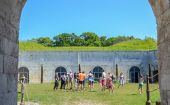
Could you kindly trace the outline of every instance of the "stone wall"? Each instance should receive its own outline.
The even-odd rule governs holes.
[[[16,105],[17,103],[17,76],[18,46],[19,21],[22,8],[25,2],[25,0],[1,0],[0,3],[0,87],[0,104],[3,105]],[[159,81],[161,93],[161,104],[164,105],[169,105],[170,103],[170,69],[169,71],[170,65],[169,66],[170,58],[170,29],[170,1],[168,0],[149,0],[152,7],[157,20],[158,40],[158,47],[159,53],[158,51],[159,59],[159,71],[160,81]]]
[[[21,11],[23,6],[25,2],[21,0],[0,0],[0,105],[17,105],[17,77],[18,71],[17,73],[18,57],[18,41],[19,27],[19,23]]]
[[[170,105],[170,72],[170,39],[170,0],[149,0],[155,15],[157,23],[158,42],[158,46],[159,66],[159,75],[160,81],[159,81],[161,96],[161,105]]]
[[[41,66],[43,66],[43,81],[45,82],[49,82],[54,81],[54,75],[56,68],[61,66],[65,68],[68,72],[71,70],[75,72],[78,72],[78,67],[79,63],[81,66],[81,70],[86,72],[87,73],[91,71],[96,67],[98,66],[103,68],[106,72],[110,72],[114,74],[116,74],[116,65],[117,63],[119,69],[119,73],[122,72],[125,74],[127,79],[129,79],[129,71],[131,67],[136,66],[141,70],[141,73],[146,74],[148,70],[148,64],[155,66],[153,67],[157,67],[157,51],[149,51],[151,52],[145,51],[139,51],[125,52],[121,51],[123,52],[20,52],[19,55],[19,68],[24,67],[28,68],[29,71],[30,83],[40,83],[41,81]],[[154,70],[154,68],[151,69]]]

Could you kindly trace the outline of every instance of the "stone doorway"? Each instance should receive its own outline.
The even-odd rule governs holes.
[[[29,71],[27,67],[20,67],[18,73],[18,80],[20,80],[20,79],[24,74],[25,78],[25,83],[29,83]]]
[[[94,76],[95,80],[99,80],[100,78],[101,76],[102,78],[102,72],[103,74],[104,70],[102,67],[98,66],[94,68],[92,72]]]
[[[59,68],[56,68],[55,72],[56,74],[57,72],[60,79],[61,75],[63,75],[68,72],[66,70],[64,67],[58,67]]]
[[[140,69],[138,67],[135,66],[131,67],[131,68],[129,72],[130,82],[133,83],[138,83],[138,79],[140,74]]]
[[[0,25],[0,46],[0,76],[1,74],[0,79],[8,79],[12,75],[16,78],[18,71],[17,67],[18,57],[18,41],[19,25],[21,12],[26,0],[1,0],[0,3],[0,20],[1,18]],[[170,25],[170,1],[168,0],[149,0],[155,14],[156,18],[158,34],[158,48],[159,54],[158,52],[159,58],[159,73],[160,80],[159,80],[161,96],[161,105],[168,105],[170,104],[170,100],[168,100],[170,96],[170,85],[168,81],[169,81],[170,73],[169,67],[170,57],[170,33],[169,29]],[[0,104],[5,105],[12,105],[17,103],[17,93],[16,89],[17,85],[18,84],[13,81],[5,82],[6,81],[1,81],[0,85],[5,86],[12,84],[13,88],[14,87],[12,91],[8,91],[8,88],[4,87],[1,87],[0,92],[1,93],[3,93],[3,98],[0,98]]]

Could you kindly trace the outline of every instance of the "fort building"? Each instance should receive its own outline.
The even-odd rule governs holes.
[[[125,51],[103,52],[96,52],[92,51],[94,52],[20,52],[19,55],[19,75],[20,77],[23,73],[27,78],[27,82],[32,83],[40,83],[53,82],[54,78],[55,72],[59,72],[59,76],[63,74],[64,73],[69,73],[70,71],[77,72],[79,71],[79,65],[80,63],[81,71],[85,71],[86,74],[90,72],[90,71],[93,72],[95,79],[99,79],[102,75],[103,70],[107,73],[112,73],[115,77],[119,75],[122,71],[124,73],[126,81],[132,82],[133,83],[137,83],[138,81],[138,77],[140,74],[144,75],[148,74],[152,76],[158,73],[157,51]],[[152,82],[157,82],[157,78],[153,78]],[[149,72],[149,68],[150,66],[150,70]]]

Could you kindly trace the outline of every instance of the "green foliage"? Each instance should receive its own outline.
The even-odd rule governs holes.
[[[97,34],[90,32],[85,32],[81,34],[83,35],[79,36],[83,39],[84,39],[84,46],[101,46],[101,43],[99,38]]]
[[[74,33],[71,34],[67,33],[63,33],[61,34],[60,34],[56,36],[52,39],[54,39],[54,45],[57,46],[75,46],[75,41],[77,37]]]
[[[101,42],[101,46],[107,46],[106,42],[107,38],[106,36],[101,36],[100,39]]]
[[[101,89],[98,83],[97,82],[94,86],[94,89],[90,92],[86,83],[86,89],[83,91],[79,92],[72,90],[61,90],[59,89],[55,91],[53,89],[54,84],[52,83],[50,84],[27,84],[25,90],[26,91],[25,98],[26,103],[27,101],[39,103],[41,105],[145,105],[146,101],[146,85],[143,86],[143,94],[141,95],[138,94],[138,84],[125,84],[125,86],[118,89],[118,84],[114,84],[115,86],[113,93],[109,93],[108,89],[105,91],[101,91]],[[152,105],[155,105],[155,102],[160,99],[159,91],[153,91],[155,92],[151,92],[151,99]],[[158,86],[158,84],[151,84],[150,86],[150,90],[153,90],[157,88]],[[18,101],[20,101],[20,99],[21,95],[19,93],[18,95]],[[18,91],[20,91],[20,85],[17,86],[19,86]]]
[[[126,36],[128,37],[123,36],[119,36],[117,37],[111,37],[106,40],[106,46],[108,46],[116,44],[120,42],[131,40],[136,39],[132,36]]]
[[[157,50],[157,44],[155,40],[146,41],[146,40],[135,39],[135,40],[126,41],[119,43],[116,44],[112,46],[116,51],[116,49],[121,50],[126,50],[124,49],[129,50],[139,50],[143,51],[150,50]]]
[[[36,42],[45,46],[52,46],[53,45],[53,41],[48,37],[40,37],[40,38],[29,40],[32,42]]]
[[[83,46],[78,46],[62,47],[46,47],[42,45],[35,42],[21,42],[19,43],[19,47],[21,51],[144,51],[153,50],[157,50],[157,44],[155,40],[151,41],[150,39],[150,41],[135,39],[130,40],[121,42],[120,42],[114,45],[107,47],[99,47],[87,46],[89,47]]]
[[[138,39],[131,36],[121,36],[106,38],[108,37],[104,36],[99,37],[96,33],[90,32],[86,32],[82,33],[80,36],[73,34],[75,33],[64,33],[54,36],[53,40],[52,40],[48,37],[42,37],[35,39],[30,40],[30,41],[35,42],[36,42],[43,45],[44,46],[50,46],[50,47],[54,46],[58,47],[61,46],[65,47],[74,46],[91,46],[98,47],[103,46],[101,47],[111,46],[120,42],[136,39]]]

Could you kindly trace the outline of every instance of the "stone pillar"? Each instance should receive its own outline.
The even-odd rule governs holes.
[[[161,105],[170,105],[170,0],[149,0],[149,1],[151,5],[156,18],[157,25],[158,41],[158,60],[159,68],[158,66],[159,72],[159,82],[161,98]]]
[[[19,27],[20,17],[22,9],[26,1],[27,0],[0,0],[0,105],[17,105],[17,86],[18,68],[18,43]]]

